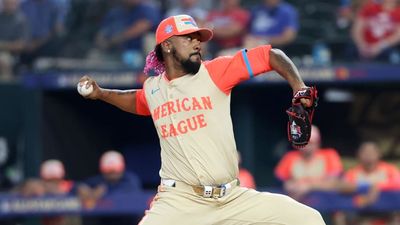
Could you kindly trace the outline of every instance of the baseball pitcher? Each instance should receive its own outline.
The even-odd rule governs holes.
[[[209,61],[202,61],[200,44],[211,39],[213,35],[211,30],[198,27],[193,19],[187,15],[179,15],[166,18],[159,25],[156,31],[156,46],[146,59],[145,72],[153,70],[159,75],[150,77],[145,81],[142,89],[121,91],[100,88],[92,78],[85,76],[81,78],[80,83],[86,82],[86,87],[93,86],[93,91],[85,98],[102,100],[130,113],[152,117],[160,142],[162,163],[160,173],[162,190],[140,223],[142,225],[170,225],[183,224],[206,225],[262,224],[277,225],[321,225],[325,224],[320,214],[315,210],[292,199],[286,195],[259,192],[255,190],[239,187],[238,174],[238,159],[230,112],[230,98],[233,87],[260,74],[274,70],[287,80],[294,92],[293,105],[295,109],[289,110],[289,130],[292,142],[295,146],[302,132],[307,133],[310,118],[304,120],[304,116],[311,117],[315,99],[314,95],[315,89],[307,87],[303,82],[295,66],[283,52],[268,45],[260,46],[253,49],[243,49],[233,56],[219,57]],[[308,140],[306,135],[298,144],[302,145]],[[306,121],[305,127],[301,124]]]

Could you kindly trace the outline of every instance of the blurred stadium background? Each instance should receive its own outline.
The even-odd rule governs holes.
[[[140,218],[159,182],[158,172],[160,165],[158,140],[151,119],[125,113],[105,103],[85,100],[76,92],[76,84],[81,76],[87,74],[95,78],[102,87],[123,89],[140,88],[146,76],[142,72],[145,56],[152,49],[154,27],[171,9],[180,4],[195,4],[205,16],[199,19],[206,26],[213,26],[206,15],[217,8],[222,1],[140,0],[1,0],[0,31],[0,99],[0,214],[0,224],[62,224],[57,221],[38,218],[65,214],[80,215],[92,218],[103,216],[130,215]],[[356,164],[356,151],[362,141],[375,141],[381,149],[384,160],[399,165],[400,145],[400,40],[391,47],[387,57],[359,58],[351,33],[352,27],[362,5],[371,1],[310,0],[286,0],[298,13],[293,40],[276,45],[285,51],[298,67],[307,84],[318,86],[320,98],[314,122],[321,130],[322,146],[335,148],[339,154],[345,170]],[[242,166],[253,173],[258,190],[281,189],[282,183],[274,176],[274,168],[285,153],[290,149],[286,136],[286,118],[285,110],[289,105],[291,90],[276,74],[268,74],[247,82],[235,88],[232,94],[232,115],[235,131],[237,146],[242,156]],[[40,178],[40,167],[43,160],[58,159],[65,165],[65,178],[77,183],[99,173],[99,160],[103,152],[112,149],[121,152],[125,158],[127,170],[137,175],[142,185],[141,189],[130,196],[132,202],[120,197],[112,198],[91,211],[82,206],[74,200],[42,202],[25,202],[14,195],[29,178]],[[140,37],[134,44],[114,39],[117,44],[99,41],[99,33],[114,32],[129,28],[117,15],[110,12],[113,7],[120,4],[145,4],[154,11],[151,17],[146,13],[130,15],[132,20],[145,16],[151,23],[148,29],[131,37]],[[330,216],[338,211],[365,212],[353,205],[351,198],[325,198],[321,196],[308,203],[319,205],[326,215],[328,224],[337,224]],[[369,224],[397,224],[390,214],[400,209],[400,201],[396,201],[399,193],[395,192],[388,200],[379,202],[379,207],[369,213],[382,213],[386,216]],[[16,4],[15,10],[26,18],[28,30],[24,31],[23,25],[9,26],[5,4]],[[268,1],[245,0],[240,5],[251,14],[255,6]],[[206,48],[205,57],[210,58],[219,53],[213,50],[215,43],[210,43]],[[96,220],[84,219],[72,224],[105,224]],[[239,33],[242,39],[251,34],[251,25]],[[400,19],[392,23],[394,30],[400,30]],[[337,209],[328,206],[337,199]],[[249,23],[256,18],[253,14],[249,19]],[[120,206],[114,203],[122,199]],[[382,0],[375,3],[384,4]]]

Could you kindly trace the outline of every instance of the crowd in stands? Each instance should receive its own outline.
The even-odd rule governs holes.
[[[309,144],[300,151],[296,150],[287,152],[282,158],[275,168],[275,175],[282,183],[283,189],[291,196],[301,201],[304,196],[313,191],[332,191],[345,194],[352,194],[355,206],[362,209],[375,203],[379,197],[380,191],[400,191],[400,171],[397,166],[381,159],[382,153],[378,145],[374,142],[370,141],[366,141],[360,144],[355,156],[356,160],[355,164],[344,170],[341,158],[335,148],[321,148],[321,135],[318,127],[313,126]],[[376,217],[372,216],[367,217],[343,212],[338,212],[334,214],[333,220],[335,225],[362,224],[396,224],[397,215],[395,212],[391,213],[383,213]]]
[[[281,191],[300,201],[306,198],[308,194],[317,191],[329,191],[352,196],[354,206],[362,209],[374,204],[382,191],[400,191],[400,169],[394,164],[382,160],[382,151],[377,143],[370,141],[363,141],[354,152],[354,162],[344,167],[342,157],[335,148],[323,146],[322,136],[318,127],[313,125],[309,144],[300,150],[296,149],[287,151],[276,164],[275,171],[276,179],[281,181]],[[113,194],[140,192],[144,190],[141,181],[137,175],[126,169],[124,155],[114,150],[104,151],[99,160],[99,174],[81,181],[74,181],[66,179],[67,175],[63,163],[55,158],[43,161],[41,165],[38,178],[29,178],[11,190],[11,193],[25,197],[56,196],[78,196],[84,208],[89,209],[94,208],[99,200]],[[140,219],[135,216],[112,216],[89,218],[82,218],[75,216],[54,216],[41,218],[41,223],[47,225],[76,224],[131,224]],[[332,218],[333,224],[338,225],[363,224],[371,225],[376,224],[394,224],[398,217],[397,212],[385,212],[377,215],[367,216],[346,211],[337,211]],[[240,151],[239,156],[239,178],[241,186],[254,189],[258,188],[251,172],[242,166]],[[151,205],[151,199],[147,204]]]
[[[276,47],[282,48],[292,57],[308,56],[318,51],[317,44],[324,43],[328,51],[328,64],[331,57],[334,61],[374,61],[400,63],[399,47],[400,39],[400,4],[398,0],[342,0],[340,4],[332,1],[316,0],[309,2],[302,0],[267,0],[249,1],[231,0],[209,1],[187,0],[162,1],[152,0],[92,0],[88,1],[70,0],[2,0],[0,6],[0,76],[2,80],[8,80],[27,71],[40,71],[50,69],[64,70],[101,69],[142,69],[145,56],[154,46],[154,29],[163,18],[176,14],[189,14],[200,24],[214,29],[215,38],[204,48],[205,58],[235,53],[238,49],[249,48],[262,44],[271,44]],[[315,61],[321,56],[317,53]]]

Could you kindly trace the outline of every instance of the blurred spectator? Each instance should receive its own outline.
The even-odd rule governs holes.
[[[363,142],[360,146],[357,153],[358,159],[358,164],[346,172],[344,176],[344,181],[350,185],[356,186],[358,192],[365,192],[369,190],[367,194],[359,194],[354,197],[354,203],[359,207],[364,207],[374,203],[378,199],[380,191],[391,190],[400,190],[400,172],[396,166],[381,160],[381,151],[375,142]],[[351,219],[350,223],[354,223],[354,221],[358,224],[390,224],[390,220],[397,220],[396,214],[389,213],[371,214],[362,214],[349,216],[346,212],[345,216],[348,220]]]
[[[100,57],[100,59],[111,55],[111,60],[115,60],[119,61],[123,60],[129,65],[136,67],[141,67],[143,62],[143,40],[146,34],[151,31],[158,22],[160,18],[158,9],[146,3],[142,0],[123,0],[122,3],[114,7],[109,11],[104,19],[103,24],[97,36],[96,43],[99,51],[94,51],[91,56],[96,58]]]
[[[370,2],[363,6],[356,18],[352,30],[352,35],[361,59],[382,61],[389,62],[393,57],[397,59],[399,56],[396,47],[400,45],[400,0],[383,0],[378,3]],[[400,63],[398,59],[395,63]]]
[[[65,179],[65,169],[63,164],[61,161],[53,159],[44,161],[41,165],[40,172],[40,176],[42,180],[42,183],[45,189],[45,193],[48,195],[64,196],[69,194],[73,187],[73,182]],[[42,225],[79,225],[81,220],[77,217],[63,216],[53,216],[51,217],[46,217],[42,218]]]
[[[202,1],[198,1],[197,6],[207,11],[211,9],[211,8],[215,6],[215,1],[211,0],[200,0]],[[170,6],[178,5],[180,0],[167,0],[165,1],[161,1],[164,5],[165,3],[167,9],[171,8]]]
[[[168,10],[166,12],[164,17],[166,18],[166,17],[184,14],[186,15],[190,15],[195,21],[190,21],[196,23],[197,23],[199,27],[204,26],[205,26],[206,21],[208,12],[201,5],[202,1],[194,0],[177,0],[175,5]],[[201,54],[204,59],[208,59],[211,55],[209,50],[211,50],[208,45],[208,43],[202,42],[201,45]]]
[[[256,187],[256,186],[254,178],[250,171],[243,167],[242,166],[242,158],[240,152],[238,152],[239,162],[239,177],[238,177],[240,182],[240,186],[255,189]]]
[[[240,0],[220,0],[220,8],[213,10],[208,14],[207,21],[212,26],[214,34],[211,44],[213,45],[209,50],[209,51],[213,50],[212,54],[216,53],[223,49],[230,49],[234,48],[236,53],[238,47],[242,46],[243,37],[245,36],[249,19],[249,12],[243,8],[240,7]],[[223,53],[217,55],[228,55]]]
[[[358,165],[348,170],[345,174],[345,180],[351,183],[360,184],[365,184],[376,185],[381,190],[400,190],[400,172],[396,166],[386,162],[381,161],[381,153],[379,148],[376,143],[370,142],[363,142],[359,148],[358,153]]]
[[[342,173],[342,165],[341,160],[336,150],[332,148],[321,148],[321,138],[319,128],[313,125],[310,140],[308,144],[303,149],[291,151],[285,154],[275,169],[275,174],[284,184],[284,188],[289,194],[295,198],[301,198],[301,197],[314,189],[314,187],[318,187],[322,184],[328,183],[332,180],[337,180],[339,175]]]
[[[67,14],[69,13],[71,2],[71,0],[51,0],[54,2],[55,6],[57,9],[59,19],[58,19],[63,26],[65,26]]]
[[[93,0],[87,1],[75,0],[71,0],[70,5],[66,19],[66,37],[65,44],[62,50],[62,56],[72,58],[85,58],[88,52],[94,45],[93,41],[101,27],[101,24],[109,9],[114,7],[116,0]]]
[[[45,195],[46,193],[46,189],[44,184],[42,180],[41,179],[31,178],[27,180],[20,186],[15,190],[22,196],[25,197],[40,197]]]
[[[65,180],[65,171],[63,163],[61,161],[53,159],[51,159],[43,162],[41,166],[40,172],[40,176],[46,188],[46,192],[47,194],[56,195],[63,195],[68,194],[71,190],[73,186],[73,182],[68,180]]]
[[[21,56],[21,63],[31,66],[35,59],[39,57],[52,56],[56,56],[58,52],[60,39],[58,38],[64,33],[64,27],[62,14],[53,0],[25,0],[21,6],[23,12],[28,22],[30,30],[29,39],[25,47],[24,52]]]
[[[172,8],[167,11],[165,17],[173,16],[175,15],[186,14],[192,16],[199,25],[200,26],[205,22],[207,15],[207,11],[199,6],[198,4],[198,0],[179,0],[179,4]]]
[[[263,0],[264,4],[254,7],[251,11],[251,15],[249,29],[249,34],[246,38],[244,44],[246,48],[251,48],[263,44],[270,44],[273,46],[280,47],[285,46],[293,42],[296,38],[299,25],[297,10],[291,5],[281,0]]]
[[[0,12],[0,75],[0,80],[4,79],[8,80],[12,78],[13,71],[13,67],[18,59],[18,56],[24,48],[25,42],[28,36],[28,28],[27,23],[24,16],[19,8],[19,0],[3,0],[3,6]]]
[[[10,151],[8,147],[8,143],[6,138],[0,136],[0,171],[2,171],[0,174],[0,192],[7,190],[10,188],[11,188],[12,183],[9,174],[9,169],[7,163],[9,159],[9,157]]]
[[[372,0],[341,0],[341,3],[338,12],[337,24],[339,28],[344,29],[349,27],[358,13],[361,8],[367,3]]]
[[[120,194],[139,191],[141,190],[141,183],[138,177],[134,174],[125,170],[125,162],[123,156],[119,152],[113,151],[106,151],[101,157],[100,162],[100,166],[101,175],[90,178],[78,187],[78,193],[86,208],[91,208],[95,206],[96,202],[104,196],[115,194]],[[116,224],[116,225],[133,224],[137,223],[137,217],[124,217],[109,217],[99,218],[99,224],[109,225]]]

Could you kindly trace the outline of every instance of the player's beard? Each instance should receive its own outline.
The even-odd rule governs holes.
[[[195,75],[199,70],[201,63],[200,61],[192,61],[190,60],[191,56],[198,55],[200,56],[200,60],[201,58],[201,54],[199,53],[194,53],[190,54],[188,58],[185,60],[179,59],[178,57],[175,49],[172,49],[172,53],[174,57],[181,65],[184,71],[188,74]]]

